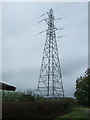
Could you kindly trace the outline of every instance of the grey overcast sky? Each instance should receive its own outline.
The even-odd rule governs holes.
[[[84,74],[84,73],[88,66],[88,3],[76,2],[75,3],[67,2],[63,3],[63,2],[38,3],[32,2],[25,3],[19,2],[20,3],[15,2],[15,3],[10,2],[8,3],[2,3],[2,30],[3,36],[2,34],[3,39],[2,44],[2,51],[3,55],[2,56],[3,66],[2,68],[3,72],[2,77],[3,82],[17,86],[17,90],[36,89],[37,87],[39,75],[41,60],[44,46],[45,42],[45,33],[41,33],[43,34],[33,37],[40,32],[46,29],[47,27],[46,23],[44,21],[41,23],[36,25],[36,23],[43,19],[44,19],[48,16],[46,15],[40,18],[39,16],[46,12],[48,12],[50,8],[53,8],[54,12],[55,18],[62,18],[61,20],[55,21],[55,24],[57,28],[63,28],[61,27],[65,28],[61,31],[56,32],[57,37],[62,35],[65,37],[61,38],[58,38],[57,41],[59,53],[61,67],[63,79],[63,84],[65,91],[65,95],[68,96],[73,96],[73,95],[75,88],[75,82],[77,78],[78,77]]]

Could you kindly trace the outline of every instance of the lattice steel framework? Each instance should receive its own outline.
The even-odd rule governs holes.
[[[41,64],[40,73],[38,85],[38,94],[44,97],[49,98],[59,98],[64,97],[64,93],[62,81],[62,77],[61,72],[59,58],[57,45],[56,38],[56,32],[55,34],[56,28],[54,24],[54,20],[55,20],[53,13],[53,11],[51,8],[50,11],[46,14],[48,14],[48,18],[45,20],[47,24],[48,28],[46,31],[46,39],[43,53],[42,62]]]

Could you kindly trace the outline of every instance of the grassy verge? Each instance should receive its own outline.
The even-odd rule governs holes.
[[[77,119],[82,118],[87,118],[85,119],[90,118],[90,112],[89,114],[87,110],[85,110],[73,109],[73,111],[65,115],[60,117],[57,119],[55,120],[60,120],[65,119],[65,120],[69,118],[76,118],[74,119],[79,118]],[[81,106],[77,105],[77,108],[81,108]],[[86,106],[83,106],[83,108],[86,108]]]

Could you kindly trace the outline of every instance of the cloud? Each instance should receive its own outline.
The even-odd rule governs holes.
[[[18,91],[18,89],[23,89],[21,90],[26,89],[32,89],[30,88],[36,89],[37,87],[38,80],[39,74],[38,75],[39,70],[37,69],[31,69],[23,68],[25,69],[17,70],[18,71],[14,70],[13,71],[11,70],[3,72],[3,77],[2,75],[3,82],[4,82],[15,85]]]
[[[43,23],[36,25],[38,26],[33,25],[38,22],[42,19],[44,19],[44,16],[43,18],[36,19],[37,17],[46,12],[51,8],[59,8],[69,4],[70,3],[3,3],[3,43],[2,41],[3,53],[2,57],[3,59],[3,81],[12,84],[16,86],[18,90],[22,89],[26,89],[37,88],[39,73],[42,55],[43,55],[43,51],[45,40],[46,32],[41,35],[36,37],[32,36],[35,35],[41,31],[47,28],[45,21]],[[84,24],[86,22],[83,22],[83,21],[87,20],[88,16],[87,10],[88,9],[83,9],[79,15],[79,13],[74,16],[70,17],[69,12],[73,14],[72,10],[73,11],[82,7],[86,7],[87,8],[87,3],[73,3],[70,7],[64,8],[58,11],[54,11],[55,17],[57,18],[63,16],[68,15],[67,17],[62,19],[63,20],[56,22],[55,20],[55,25],[59,28],[63,27],[68,24],[68,29],[63,29],[63,31],[58,31],[56,35],[58,36],[61,35],[67,35],[67,37],[62,37],[64,38],[57,39],[58,44],[58,48],[60,59],[61,69],[63,78],[64,88],[65,90],[66,88],[66,94],[68,95],[72,95],[75,88],[75,81],[78,77],[84,73],[87,68],[88,64],[88,37],[87,32],[86,32],[82,30],[87,30],[87,24]],[[82,21],[84,25],[79,26],[78,22]],[[72,25],[74,24],[72,23],[78,23],[76,24]],[[46,14],[45,18],[47,18]],[[79,32],[80,34],[77,33]]]

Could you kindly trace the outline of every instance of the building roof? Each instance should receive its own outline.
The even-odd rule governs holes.
[[[16,89],[16,87],[10,85],[0,82],[0,89],[10,91],[15,91]]]

